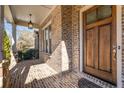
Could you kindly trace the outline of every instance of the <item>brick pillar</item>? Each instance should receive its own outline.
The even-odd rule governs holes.
[[[72,70],[72,6],[70,5],[62,5],[61,7],[62,21],[62,42],[63,40],[62,45],[62,71],[67,70]]]
[[[2,52],[2,43],[3,37],[2,33],[3,35],[4,25],[4,6],[0,5],[0,87],[3,87],[3,75],[2,62],[3,57]]]

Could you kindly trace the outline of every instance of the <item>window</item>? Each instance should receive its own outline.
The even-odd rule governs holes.
[[[86,24],[90,24],[97,21],[107,18],[112,16],[112,6],[110,5],[100,5],[102,6],[98,6],[91,10],[92,11],[87,11],[86,14]]]
[[[43,51],[45,51],[47,53],[51,53],[51,26],[50,25],[44,29],[43,32],[43,36],[44,34],[43,39],[44,39],[43,42]]]
[[[112,10],[111,12],[112,8],[113,7],[109,6],[103,5],[105,6],[100,6],[98,9],[98,19],[103,19],[111,16],[112,12]]]
[[[50,55],[52,51],[51,48],[51,26],[49,26],[49,51]]]
[[[91,12],[87,14],[86,19],[87,17],[87,24],[89,24],[96,21],[97,20],[96,15],[96,10],[92,11]]]

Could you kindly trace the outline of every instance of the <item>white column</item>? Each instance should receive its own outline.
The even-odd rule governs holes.
[[[39,35],[38,37],[39,32],[35,31],[35,49],[38,49],[39,47],[39,43],[38,45],[39,41],[38,39]]]
[[[42,43],[42,33],[40,28],[39,33],[39,61],[42,62],[43,60],[42,53],[42,48],[43,50],[42,46],[43,48]]]
[[[14,42],[14,44],[12,46],[13,53],[16,53],[17,52],[16,47],[16,24],[13,23],[12,26],[12,34]]]

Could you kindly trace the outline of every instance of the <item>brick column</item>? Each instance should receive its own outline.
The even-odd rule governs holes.
[[[61,7],[62,21],[62,42],[63,40],[62,45],[62,71],[70,70],[71,72],[72,68],[72,6],[70,5],[62,5]]]
[[[3,35],[4,25],[4,6],[1,6],[0,4],[0,87],[3,87],[3,75],[2,62],[3,57],[2,52],[2,44],[3,37],[2,33]]]

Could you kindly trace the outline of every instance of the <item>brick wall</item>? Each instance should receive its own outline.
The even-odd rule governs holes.
[[[72,6],[68,5],[63,5],[61,6],[62,18],[62,42],[63,40],[62,47],[62,71],[71,69],[72,67],[72,19],[71,21],[72,17]]]
[[[42,24],[41,27],[40,33],[42,37],[41,40],[42,38],[42,43],[43,41],[43,34],[42,29],[50,20],[51,22],[51,33],[52,41],[51,39],[52,47],[51,45],[52,49],[52,53],[51,55],[44,52],[42,48],[42,50],[41,54],[42,58],[42,61],[46,63],[52,68],[56,71],[59,72],[61,72],[61,59],[62,61],[61,56],[61,40],[62,42],[61,33],[61,6],[57,6],[52,12],[45,20]]]
[[[52,41],[52,53],[51,55],[47,54],[46,53],[42,51],[42,54],[41,54],[43,61],[50,65],[50,66],[58,72],[70,70],[68,69],[71,68],[72,56],[72,18],[71,20],[72,12],[72,6],[66,6],[62,5],[64,6],[57,6],[48,17],[43,23],[41,27],[41,29],[51,20],[52,39],[51,43]],[[43,34],[41,30],[40,34]],[[42,39],[43,41],[43,38]]]
[[[124,6],[122,6],[122,86],[124,89]]]
[[[77,71],[78,73],[79,69],[79,65],[80,53],[80,39],[79,36],[80,38],[79,29],[80,25],[78,24],[80,23],[79,20],[80,16],[79,18],[80,14],[80,10],[82,6],[83,8],[83,6],[78,5],[80,6],[72,6],[72,50],[73,62],[72,60],[73,64],[72,67],[73,65],[73,70]]]
[[[57,6],[53,11],[43,23],[41,27],[42,29],[51,19],[52,35],[52,51],[54,51],[58,45],[58,44],[62,44],[60,46],[61,53],[59,53],[60,55],[56,55],[55,58],[51,56],[51,59],[49,55],[43,52],[42,53],[42,59],[46,62],[50,59],[48,63],[52,63],[49,65],[54,65],[54,63],[58,60],[55,59],[57,58],[60,56],[61,56],[61,61],[56,62],[62,65],[58,65],[63,67],[64,64],[68,63],[69,68],[71,69],[71,68],[76,71],[79,72],[79,62],[80,52],[80,48],[79,25],[79,18],[80,10],[83,6],[84,5],[80,6],[81,5],[75,6],[67,5],[63,5],[61,6]],[[58,53],[58,52],[56,53],[54,53],[54,55]],[[55,62],[51,62],[51,60],[53,61]],[[42,32],[43,31],[39,32],[42,33]],[[42,34],[41,36],[43,37]],[[57,60],[56,61],[55,61],[53,60]],[[62,41],[64,42],[61,42]]]

